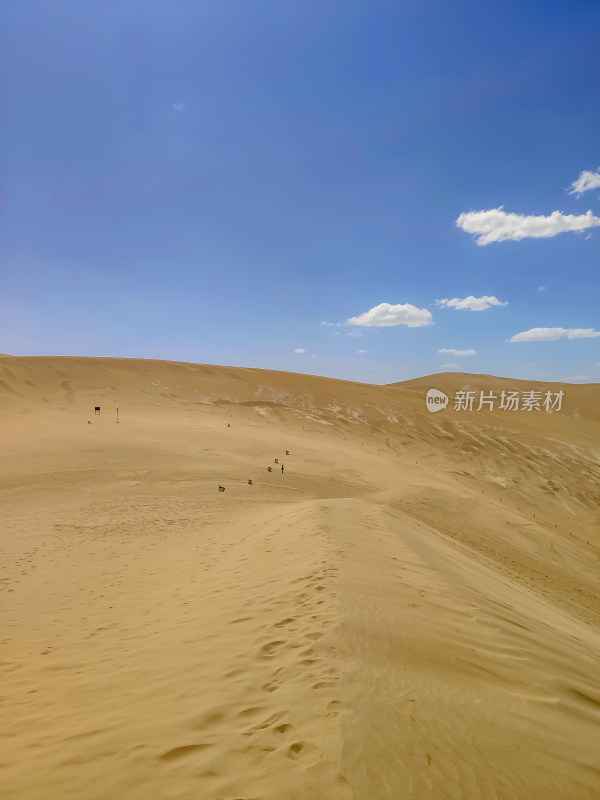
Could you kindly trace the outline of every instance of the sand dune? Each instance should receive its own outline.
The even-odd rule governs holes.
[[[600,584],[600,386],[522,382],[490,376],[447,374],[381,387],[288,373],[157,361],[0,356],[0,389],[2,536],[0,540],[2,723],[0,727],[0,797],[15,800],[139,798],[214,800],[439,800],[596,800],[600,795]],[[561,412],[427,412],[424,397],[429,387],[453,394],[466,386],[485,391],[550,389],[565,392]]]

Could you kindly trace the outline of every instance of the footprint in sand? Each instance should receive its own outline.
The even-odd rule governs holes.
[[[282,719],[283,713],[281,712],[276,712],[270,716],[270,717],[255,725],[248,731],[244,735],[252,735],[263,731],[269,728],[274,725]]]
[[[304,767],[310,766],[318,762],[322,755],[320,750],[312,743],[304,741],[297,741],[292,743],[286,751],[285,754],[291,761],[301,761]]]
[[[290,624],[295,621],[294,618],[287,617],[274,625],[274,627],[279,628],[284,627]]]
[[[288,723],[284,723],[273,728],[274,731],[279,734],[284,734],[289,731],[293,729],[292,725]]]
[[[305,638],[311,640],[316,641],[320,639],[324,636],[324,634],[320,632],[311,632],[306,634],[305,633]]]
[[[304,748],[304,743],[300,742],[295,742],[290,745],[287,751],[286,755],[290,758],[294,760],[298,760]]]
[[[274,641],[270,642],[263,645],[260,651],[261,655],[269,657],[273,656],[285,643],[279,639]]]
[[[341,706],[340,702],[336,700],[332,700],[327,707],[327,716],[331,717],[335,717],[339,716]]]
[[[198,744],[193,744],[180,746],[167,751],[163,753],[159,756],[160,760],[167,761],[177,760],[194,754],[195,753],[205,750],[211,747],[211,744],[202,743]]]
[[[255,716],[263,711],[265,707],[256,706],[250,707],[244,709],[239,712],[237,716],[240,718],[245,719]]]
[[[331,680],[322,680],[324,681],[319,681],[313,684],[311,688],[315,690],[326,689],[330,689],[335,686],[335,682]]]

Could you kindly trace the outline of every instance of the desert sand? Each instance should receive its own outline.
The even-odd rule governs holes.
[[[426,412],[425,390],[549,388],[547,384],[450,373],[385,387],[287,373],[145,360],[31,357],[0,357],[1,494],[0,581],[0,797],[12,800],[436,800],[598,800],[600,790],[600,385],[551,385],[566,392],[561,412]]]

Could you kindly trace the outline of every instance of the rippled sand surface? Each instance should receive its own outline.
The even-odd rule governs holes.
[[[596,800],[600,795],[600,385],[566,386],[561,413],[426,413],[425,390],[538,388],[533,385],[487,376],[446,375],[384,387],[267,371],[137,360],[0,357],[1,497],[0,576],[0,799],[15,800],[399,800]]]

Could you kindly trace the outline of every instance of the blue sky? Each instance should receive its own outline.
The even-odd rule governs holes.
[[[0,352],[157,358],[296,371],[382,384],[450,369],[542,380],[600,381],[600,174],[600,51],[598,2],[449,2],[445,0],[300,0],[154,0],[4,0],[0,8],[0,259]]]

